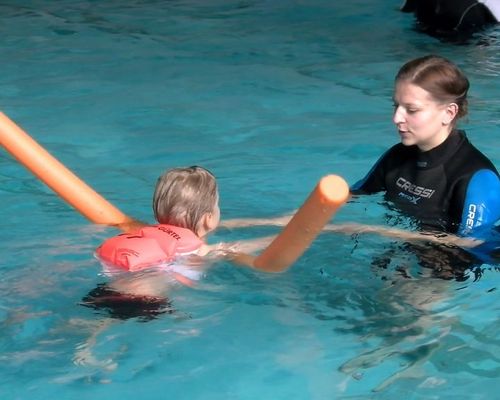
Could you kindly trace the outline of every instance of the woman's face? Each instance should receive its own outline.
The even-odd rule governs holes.
[[[434,100],[430,93],[418,86],[406,81],[401,81],[396,83],[394,98],[394,110],[393,121],[396,125],[403,144],[408,146],[413,145],[417,145],[420,150],[425,151],[429,150],[439,145],[446,140],[452,129],[452,122],[458,110],[458,106],[454,103],[446,104],[441,103]]]

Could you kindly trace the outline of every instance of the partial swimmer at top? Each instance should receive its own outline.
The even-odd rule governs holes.
[[[405,0],[400,11],[414,13],[416,20],[416,28],[422,32],[438,38],[450,41],[461,42],[465,41],[470,38],[473,34],[479,32],[500,22],[500,0]]]

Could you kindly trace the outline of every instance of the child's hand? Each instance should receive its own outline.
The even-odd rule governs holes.
[[[119,229],[126,233],[126,232],[130,232],[138,230],[148,225],[148,224],[145,223],[141,221],[133,219],[134,220],[129,220],[115,226]]]

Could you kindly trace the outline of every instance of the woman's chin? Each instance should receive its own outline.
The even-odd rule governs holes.
[[[414,142],[413,138],[412,138],[401,136],[400,140],[403,145],[408,146],[415,145],[415,140]]]

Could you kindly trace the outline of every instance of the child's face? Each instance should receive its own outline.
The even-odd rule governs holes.
[[[210,216],[208,223],[208,231],[212,231],[216,229],[219,224],[220,220],[220,215],[219,200],[217,197],[217,200],[211,215]]]

